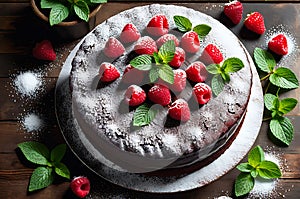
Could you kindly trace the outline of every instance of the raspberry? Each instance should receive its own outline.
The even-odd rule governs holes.
[[[188,79],[194,82],[204,82],[206,79],[208,75],[208,73],[206,69],[206,67],[202,62],[198,61],[196,61],[189,65],[185,71]]]
[[[265,31],[266,30],[264,22],[264,18],[261,13],[257,12],[253,12],[253,13],[248,14],[246,20],[245,18],[244,24],[248,29],[258,34],[263,34]]]
[[[176,47],[176,50],[173,58],[171,62],[169,62],[169,65],[173,67],[174,68],[178,68],[184,63],[185,59],[185,52],[182,48],[178,47]]]
[[[137,41],[137,43],[134,48],[134,51],[138,54],[147,54],[151,55],[155,52],[157,52],[157,47],[155,41],[151,38],[147,36],[145,36],[141,38]]]
[[[127,84],[137,84],[137,85],[141,84],[144,78],[144,72],[140,70],[135,68],[129,64],[130,65],[127,65],[124,71],[123,78],[122,76],[122,81]]]
[[[287,40],[285,36],[286,35],[280,34],[277,35],[271,39],[268,43],[268,48],[275,53],[279,55],[284,55],[288,54],[288,45]]]
[[[186,86],[186,78],[187,76],[185,71],[181,69],[177,69],[173,71],[174,73],[174,83],[170,85],[169,86],[170,90],[174,92],[181,92]]]
[[[146,29],[148,33],[154,36],[161,36],[168,33],[169,30],[169,26],[168,21],[165,15],[157,15],[153,17],[149,22]]]
[[[104,49],[104,53],[107,57],[112,58],[116,58],[122,55],[125,51],[125,49],[121,42],[116,39],[117,38],[111,37],[110,37],[106,43]]]
[[[173,102],[169,108],[168,113],[170,117],[176,120],[182,121],[183,122],[187,122],[190,118],[190,110],[188,104],[185,100],[181,99],[177,99],[177,100]]]
[[[223,56],[221,52],[216,45],[212,44],[208,44],[205,48],[201,57],[206,64],[216,63],[218,64],[224,60]]]
[[[243,6],[241,2],[234,0],[229,3],[225,4],[224,9],[224,13],[234,24],[238,24],[241,21],[243,12]]]
[[[171,101],[171,95],[170,90],[165,86],[160,84],[156,84],[150,88],[148,92],[148,96],[150,100],[154,103],[159,104],[163,106],[164,106],[168,105]]]
[[[49,61],[54,61],[56,58],[56,54],[54,50],[50,41],[48,40],[44,40],[36,44],[32,51],[33,57],[35,57],[37,59]]]
[[[70,184],[70,187],[74,194],[80,198],[83,198],[89,194],[90,188],[90,182],[88,178],[83,176],[78,176],[73,179]]]
[[[189,31],[191,32],[187,32],[182,36],[180,46],[187,52],[192,53],[196,53],[200,48],[200,42],[199,37],[197,33],[193,31]]]
[[[193,88],[193,95],[195,99],[198,103],[202,105],[207,103],[211,98],[212,97],[212,93],[211,89],[207,84],[203,83],[197,83]]]
[[[119,76],[120,78],[120,73],[116,67],[114,65],[107,62],[103,62],[100,66],[100,67],[99,71],[100,81],[105,82],[110,82],[116,80]]]
[[[129,23],[125,25],[121,33],[120,38],[121,42],[125,43],[129,43],[137,41],[141,36],[141,35],[139,31],[134,25],[135,24]]]
[[[146,99],[146,94],[144,90],[140,87],[136,85],[132,85],[128,87],[125,93],[125,98],[124,98],[126,103],[131,106],[137,106],[143,103]]]
[[[175,46],[179,46],[179,41],[177,37],[175,35],[171,34],[166,34],[160,37],[160,38],[156,40],[157,47],[160,48],[166,41],[173,40],[175,44]]]

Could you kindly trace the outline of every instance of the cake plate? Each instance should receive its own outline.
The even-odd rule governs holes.
[[[190,190],[204,186],[216,180],[231,170],[241,161],[251,148],[257,137],[261,126],[264,106],[263,101],[263,95],[260,81],[254,64],[249,54],[243,45],[241,44],[245,51],[250,62],[253,78],[251,89],[251,93],[243,122],[236,138],[225,152],[205,167],[185,175],[166,177],[129,173],[115,169],[106,165],[112,164],[109,160],[105,159],[101,153],[95,149],[89,141],[85,137],[73,115],[72,108],[72,98],[69,83],[69,79],[72,61],[77,51],[84,40],[89,34],[83,38],[71,52],[65,62],[58,78],[55,93],[55,109],[58,122],[61,131],[68,145],[75,155],[90,169],[98,175],[114,184],[133,190],[154,193],[172,193]],[[107,160],[108,164],[102,162]]]

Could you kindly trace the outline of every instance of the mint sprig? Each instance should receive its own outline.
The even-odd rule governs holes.
[[[183,16],[175,15],[173,18],[174,21],[179,31],[183,32],[187,32],[192,30],[193,31],[197,33],[200,39],[202,39],[207,35],[208,35],[211,30],[211,27],[205,24],[201,24],[197,25],[194,27],[189,19]]]
[[[228,83],[230,80],[230,74],[233,73],[234,73],[242,69],[244,66],[243,62],[238,58],[232,57],[234,58],[229,58],[224,61],[222,65],[218,64],[211,64],[206,67],[206,70],[210,73],[214,75],[212,79],[211,85],[213,93],[217,96],[221,93],[226,83]]]
[[[44,188],[48,186],[53,183],[55,177],[55,173],[65,178],[70,179],[70,173],[66,165],[60,162],[62,159],[66,151],[66,145],[64,144],[59,145],[50,151],[44,144],[38,142],[31,141],[25,142],[18,144],[18,146],[28,161],[33,163],[39,165],[34,171],[30,179],[29,188],[28,187],[29,192]]]
[[[149,104],[145,103],[143,104],[137,108],[134,114],[133,121],[133,126],[143,126],[147,125],[151,123],[155,117],[158,111],[155,107],[156,106],[152,106]]]
[[[265,160],[264,156],[264,152],[262,148],[259,146],[257,146],[251,150],[248,155],[248,162],[239,164],[236,168],[241,172],[238,176],[235,182],[235,194],[237,197],[242,196],[250,192],[253,188],[255,184],[255,179],[258,175],[259,176],[266,179],[272,179],[281,177],[281,172],[279,166],[275,163],[271,161]]]

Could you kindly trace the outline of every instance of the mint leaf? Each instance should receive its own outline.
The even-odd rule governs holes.
[[[151,83],[153,83],[158,80],[159,76],[158,70],[159,71],[158,67],[155,66],[154,68],[153,66],[149,72],[149,78]]]
[[[229,58],[225,60],[222,66],[222,69],[223,67],[225,73],[231,73],[236,72],[242,69],[244,66],[243,62],[238,58],[232,57],[234,58]]]
[[[159,64],[163,62],[160,56],[159,56],[157,52],[155,52],[153,53],[153,57],[154,59],[156,64]]]
[[[192,24],[188,18],[181,16],[174,16],[173,19],[179,31],[183,32],[187,32],[191,30],[192,28]]]
[[[225,83],[229,83],[230,81],[230,74],[225,72],[221,72],[221,76],[223,79]]]
[[[193,31],[197,33],[200,39],[202,39],[206,36],[208,35],[211,30],[211,27],[205,24],[201,24],[196,26],[193,28]]]
[[[50,154],[50,153],[47,147],[43,144],[37,142],[31,141],[27,142],[25,142],[18,144],[19,149],[20,148],[24,155],[30,162],[41,165],[49,165],[50,163],[48,161]]]
[[[47,8],[51,8],[58,4],[60,4],[60,3],[56,1],[46,0],[41,0],[40,4],[42,9]]]
[[[218,64],[211,64],[207,66],[206,69],[210,74],[220,74],[221,73],[220,69],[220,65]]]
[[[269,79],[271,83],[278,87],[283,88],[289,89],[298,88],[299,86],[299,82],[296,76],[290,69],[282,67],[280,67],[276,69],[273,74],[271,74]]]
[[[58,162],[59,163],[55,163],[55,170],[56,174],[57,174],[65,178],[70,179],[70,172],[66,165],[62,163]]]
[[[150,70],[152,66],[152,57],[149,55],[141,55],[136,57],[130,61],[130,65],[131,65],[135,68],[139,69],[140,70]]]
[[[50,158],[50,160],[54,162],[60,162],[62,159],[66,151],[66,144],[61,144],[57,146],[51,151]]]
[[[260,164],[260,162],[264,161],[264,153],[263,149],[259,146],[257,146],[251,150],[248,155],[248,161],[251,166],[255,168],[256,166]]]
[[[258,172],[257,169],[253,169],[250,173],[250,175],[254,178],[256,178],[258,176]]]
[[[93,3],[97,4],[100,3],[107,3],[107,0],[90,0],[92,4]]]
[[[281,113],[286,114],[294,109],[298,102],[296,99],[292,98],[286,98],[282,100],[279,103],[279,110]]]
[[[270,73],[274,68],[276,66],[276,62],[273,56],[273,55],[266,51],[260,48],[255,48],[254,53],[254,58],[257,65],[261,70],[267,73]]]
[[[217,96],[222,92],[225,85],[225,84],[221,76],[222,75],[214,75],[211,81],[212,90],[215,95]]]
[[[33,191],[44,188],[48,186],[53,183],[54,179],[54,175],[52,171],[52,168],[48,167],[39,167],[35,169],[30,179],[29,190],[30,192]]]
[[[250,172],[254,169],[253,168],[250,164],[246,163],[242,163],[240,164],[236,167],[239,171],[244,172]]]
[[[272,110],[274,109],[274,105],[273,103],[274,101],[277,97],[275,95],[268,93],[264,95],[264,103],[266,108],[271,111]]]
[[[135,112],[133,118],[133,126],[142,126],[150,124],[151,122],[155,117],[157,113],[157,109],[156,109],[149,104],[146,103],[138,107]]]
[[[272,134],[279,140],[288,146],[291,142],[293,139],[293,133],[294,131],[293,126],[291,122],[288,118],[284,117],[279,117],[275,119],[272,119],[270,122],[270,129]]]
[[[172,69],[169,65],[163,65],[159,66],[159,68],[158,73],[160,78],[166,82],[172,84],[174,83],[174,73]]]
[[[244,195],[248,193],[253,189],[254,185],[254,179],[251,175],[250,173],[240,173],[235,182],[235,195],[238,197]]]
[[[89,19],[89,12],[90,14],[89,8],[86,2],[82,1],[77,1],[74,5],[74,10],[77,16],[81,19],[87,22]]]
[[[282,175],[280,170],[277,164],[273,163],[275,162],[268,161],[264,160],[266,161],[262,161],[257,168],[258,173],[260,177],[267,179],[279,178]]]
[[[175,53],[175,47],[176,49],[175,42],[172,40],[168,40],[170,41],[166,41],[160,48],[158,54],[161,59],[165,65],[166,64],[167,64],[173,60]]]
[[[69,11],[68,7],[65,6],[61,4],[56,4],[51,10],[49,16],[49,21],[51,26],[52,26],[61,22],[68,17],[69,13]]]

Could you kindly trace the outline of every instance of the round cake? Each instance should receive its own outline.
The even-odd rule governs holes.
[[[74,118],[79,125],[86,139],[105,157],[104,164],[111,167],[133,173],[146,173],[156,171],[187,168],[210,161],[230,144],[238,132],[239,125],[243,122],[243,118],[249,99],[252,82],[252,74],[250,66],[251,59],[243,46],[233,33],[219,22],[211,17],[195,10],[179,6],[154,4],[146,6],[138,7],[117,14],[96,27],[83,41],[72,62],[72,69],[70,77],[70,85],[72,93],[72,109]],[[124,73],[129,64],[133,64],[133,60],[143,54],[138,51],[136,47],[143,38],[149,37],[156,41],[157,46],[160,37],[166,34],[172,34],[179,40],[173,44],[185,50],[185,59],[179,67],[171,67],[173,71],[181,69],[187,73],[189,66],[199,62],[204,62],[204,52],[207,46],[212,45],[217,46],[224,59],[219,63],[214,62],[211,66],[221,66],[230,58],[238,59],[243,63],[243,67],[236,72],[230,74],[230,78],[224,84],[224,88],[216,94],[210,96],[208,101],[201,105],[195,96],[195,86],[200,83],[187,78],[183,90],[171,92],[171,100],[166,104],[159,106],[154,117],[144,125],[135,125],[134,119],[139,108],[147,103],[154,107],[157,103],[150,97],[150,92],[155,85],[160,84],[167,88],[170,83],[162,83],[158,77],[158,81],[152,81],[146,70],[147,75],[143,82],[138,84],[134,81],[124,82]],[[174,20],[174,15],[189,19],[193,27],[203,24],[211,29],[205,37],[200,37],[200,48],[193,52],[189,52],[182,39],[185,35]],[[126,103],[126,93],[132,83],[145,91],[146,98],[139,106]],[[186,102],[189,112],[187,119],[170,117],[170,107],[179,99]],[[155,16],[164,16],[169,24],[166,31],[157,35],[147,29]],[[140,34],[139,38],[128,37],[134,41],[125,42],[121,35],[126,24],[133,24]],[[105,78],[110,78],[112,74],[103,77],[105,72],[100,68],[104,64],[112,64],[119,73],[113,80],[106,81]],[[201,83],[211,87],[214,83],[214,74],[209,74]],[[153,59],[159,54],[163,54],[162,48],[157,47],[157,51],[147,55]],[[117,43],[118,48],[109,48],[109,43]],[[134,80],[140,79],[140,75],[130,76]],[[157,65],[161,60],[157,59],[152,65]],[[186,30],[187,34],[193,30]],[[107,165],[107,160],[112,163]]]

